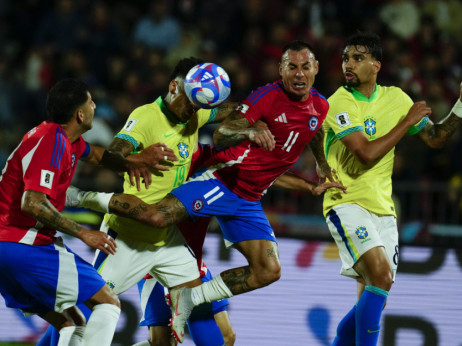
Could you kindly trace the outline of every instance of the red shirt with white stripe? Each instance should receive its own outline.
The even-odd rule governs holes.
[[[66,191],[70,184],[74,174],[77,160],[82,156],[88,155],[90,147],[81,137],[72,144],[60,125],[52,122],[44,122],[29,131],[23,138],[20,144],[9,157],[0,177],[0,241],[7,242],[14,242],[38,245],[52,244],[56,230],[38,226],[36,219],[21,210],[21,200],[25,191],[32,190],[46,194],[52,205],[60,212],[64,207]]]
[[[282,81],[278,81],[259,88],[250,94],[238,108],[241,114],[249,120],[251,125],[260,119],[265,122],[275,138],[276,145],[274,151],[268,151],[248,140],[235,147],[230,147],[217,153],[212,161],[207,162],[207,166],[212,170],[214,175],[232,191],[241,197],[251,201],[260,200],[262,196],[277,178],[293,166],[306,146],[314,136],[323,123],[329,107],[327,100],[316,89],[311,88],[309,96],[306,101],[292,101],[283,90]],[[219,163],[213,167],[215,162]]]

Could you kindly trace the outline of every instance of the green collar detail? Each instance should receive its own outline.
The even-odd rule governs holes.
[[[157,103],[160,108],[162,112],[171,123],[184,125],[187,124],[188,121],[184,122],[181,121],[174,113],[169,110],[167,106],[164,102],[162,98],[162,97],[159,96],[156,100],[155,102]]]
[[[352,94],[355,99],[355,100],[360,101],[367,102],[371,102],[376,100],[378,96],[378,92],[377,83],[375,86],[375,89],[371,96],[368,98],[363,94],[352,87],[344,86],[345,89]]]

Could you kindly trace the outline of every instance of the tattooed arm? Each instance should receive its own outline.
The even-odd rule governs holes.
[[[246,140],[249,140],[269,151],[273,150],[275,146],[275,141],[273,136],[267,127],[251,127],[250,122],[237,111],[233,111],[221,124],[214,132],[213,136],[214,144],[220,147],[228,147],[237,145]]]
[[[317,173],[323,183],[327,177],[332,183],[334,180],[332,176],[332,172],[331,168],[327,162],[325,155],[324,146],[324,131],[323,127],[320,127],[313,138],[308,144],[316,160],[317,166]]]
[[[462,119],[455,115],[456,114],[451,113],[449,117],[444,120],[444,122],[436,124],[433,124],[430,120],[422,130],[418,132],[417,137],[423,142],[430,147],[435,149],[438,148],[442,148],[455,131],[459,128],[462,123]]]
[[[24,193],[21,206],[22,211],[34,217],[38,222],[36,227],[42,226],[44,225],[52,229],[58,230],[64,233],[80,239],[89,246],[102,251],[108,254],[114,254],[116,246],[114,240],[105,233],[103,232],[90,230],[63,216],[50,202],[44,193],[29,190]]]
[[[214,122],[212,123],[219,123],[226,119],[236,108],[238,106],[238,102],[226,102],[217,107],[217,111]]]
[[[109,212],[134,219],[150,226],[157,228],[164,228],[189,218],[189,215],[186,209],[180,201],[174,196],[168,193],[162,200],[155,204],[147,204],[136,196],[127,194],[114,194],[111,198],[109,204]]]
[[[427,145],[432,148],[441,148],[459,127],[461,126],[462,122],[461,114],[457,115],[453,112],[457,108],[456,112],[460,113],[460,110],[462,98],[462,82],[460,88],[460,97],[451,111],[449,115],[437,124],[433,124],[430,120],[427,124],[417,135],[419,139]]]
[[[127,171],[129,174],[131,184],[136,186],[140,191],[140,182],[143,178],[146,189],[151,183],[151,168],[164,171],[168,170],[169,167],[161,164],[161,162],[178,160],[173,151],[163,143],[157,143],[146,148],[139,153],[135,154],[130,153],[135,149],[133,144],[126,140],[119,138],[115,138],[108,149],[90,144],[90,154],[83,160],[89,163],[100,164],[109,169],[120,172]]]

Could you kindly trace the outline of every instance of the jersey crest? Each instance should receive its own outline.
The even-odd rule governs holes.
[[[372,117],[368,117],[364,122],[365,127],[364,129],[366,133],[372,139],[376,137],[372,137],[376,134],[376,120]]]
[[[317,117],[316,116],[312,116],[309,120],[308,124],[309,128],[311,131],[315,131],[317,129],[319,121]]]
[[[179,152],[180,156],[184,159],[188,157],[189,156],[189,152],[188,147],[185,143],[181,142],[177,145]]]

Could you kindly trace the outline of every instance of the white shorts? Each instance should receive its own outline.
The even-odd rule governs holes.
[[[115,255],[107,255],[100,251],[96,252],[93,264],[103,278],[109,285],[113,289],[116,294],[120,294],[137,284],[148,272],[164,286],[170,288],[186,282],[194,280],[200,277],[197,265],[197,261],[182,235],[176,226],[172,226],[167,233],[167,238],[165,246],[157,246],[148,243],[127,238],[118,234],[115,240],[117,247]],[[109,232],[108,226],[103,222],[100,231]]]
[[[393,271],[393,280],[396,273],[399,255],[397,222],[395,216],[379,216],[370,212],[357,204],[345,204],[336,206],[329,211],[326,220],[328,227],[338,247],[340,256],[342,263],[340,274],[350,277],[355,278],[359,276],[353,267],[360,257],[369,250],[375,247],[384,247],[388,260]]]

